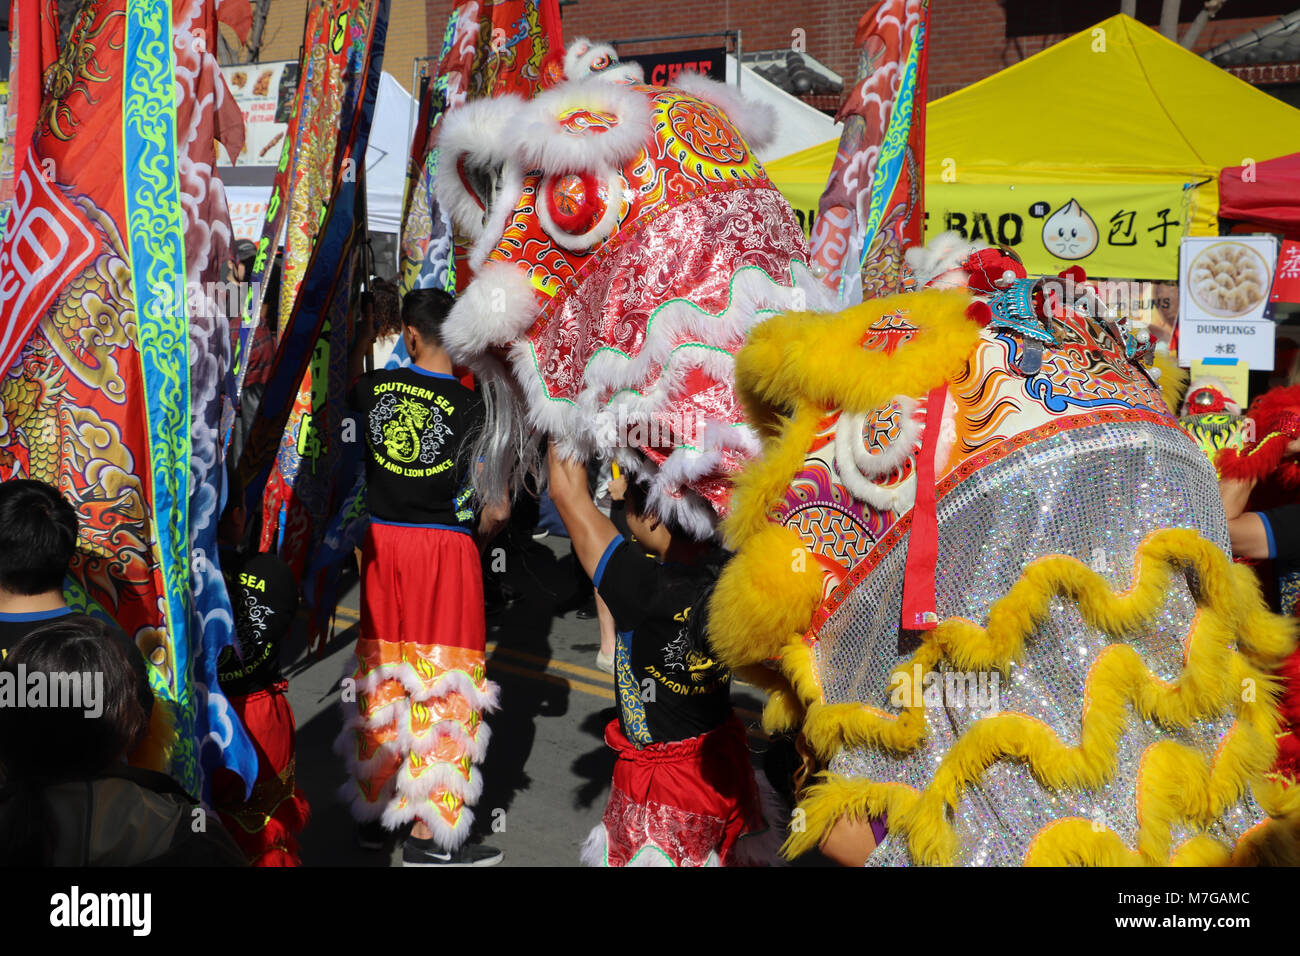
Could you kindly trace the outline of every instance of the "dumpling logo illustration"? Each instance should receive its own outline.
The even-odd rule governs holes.
[[[1088,257],[1097,247],[1099,234],[1095,221],[1073,197],[1067,204],[1053,212],[1044,224],[1042,237],[1045,248],[1055,256],[1067,260],[1078,260]]]

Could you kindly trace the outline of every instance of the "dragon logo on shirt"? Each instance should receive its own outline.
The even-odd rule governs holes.
[[[716,666],[712,659],[691,647],[688,635],[688,626],[683,626],[675,640],[664,647],[664,660],[666,668],[671,671],[688,673],[691,681],[697,683],[704,682],[708,672]]]
[[[249,652],[257,643],[263,639],[273,613],[271,608],[261,603],[256,595],[249,593],[245,595],[244,615],[236,615],[236,631],[242,652]]]
[[[410,399],[389,393],[382,396],[369,415],[370,438],[373,447],[384,449],[390,460],[400,464],[409,464],[417,460],[425,464],[434,464],[450,430],[439,410]]]

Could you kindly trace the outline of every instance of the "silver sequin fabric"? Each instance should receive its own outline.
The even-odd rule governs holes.
[[[941,617],[960,616],[985,625],[990,607],[1010,590],[1030,561],[1067,553],[1103,575],[1116,591],[1130,586],[1138,544],[1153,530],[1189,527],[1226,550],[1228,537],[1214,472],[1206,457],[1180,431],[1153,423],[1099,423],[1066,430],[1028,445],[976,471],[938,502],[937,606]],[[1129,711],[1114,780],[1096,792],[1051,791],[1037,782],[1023,764],[1005,761],[988,768],[977,786],[967,789],[952,821],[960,838],[963,865],[1020,865],[1034,835],[1054,820],[1080,816],[1114,831],[1133,849],[1137,830],[1135,786],[1141,754],[1156,741],[1173,738],[1209,756],[1232,723],[1232,715],[1203,721],[1189,729],[1165,728]],[[1089,667],[1105,647],[1121,641],[1135,648],[1155,675],[1170,681],[1182,670],[1183,647],[1196,607],[1188,583],[1175,578],[1175,586],[1149,625],[1138,633],[1111,636],[1086,625],[1072,601],[1056,598],[1050,616],[1027,642],[1023,658],[998,685],[997,710],[1019,712],[1045,721],[1068,746],[1078,746],[1084,686]],[[891,713],[890,672],[915,651],[898,630],[907,540],[905,536],[830,616],[813,650],[828,702],[866,702]],[[922,790],[957,738],[983,713],[948,705],[928,713],[930,735],[918,750],[902,757],[868,749],[844,749],[828,769],[854,778],[901,782]],[[1263,814],[1248,796],[1206,834],[1230,845]],[[907,865],[910,861],[904,839],[886,838],[867,865]],[[1175,829],[1175,842],[1194,834]]]

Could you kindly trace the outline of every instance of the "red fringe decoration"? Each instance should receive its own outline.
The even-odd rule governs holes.
[[[1248,450],[1242,451],[1232,448],[1223,448],[1218,453],[1215,464],[1222,480],[1243,480],[1252,479],[1263,481],[1273,476],[1281,464],[1291,437],[1279,432],[1270,434]]]
[[[1258,429],[1265,434],[1277,431],[1289,431],[1291,438],[1300,437],[1293,425],[1290,429],[1282,427],[1288,418],[1293,424],[1300,415],[1300,385],[1270,389],[1254,401],[1248,409],[1248,416],[1254,420]]]

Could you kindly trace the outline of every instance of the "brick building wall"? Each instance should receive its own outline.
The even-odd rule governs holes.
[[[935,99],[947,95],[1029,57],[1065,39],[1068,33],[1008,38],[1005,10],[999,0],[931,0],[931,41],[929,68],[929,97]],[[1193,52],[1202,53],[1233,37],[1275,21],[1275,16],[1258,18],[1216,18],[1207,24],[1193,48]],[[1179,29],[1180,37],[1190,24],[1182,23]],[[1112,14],[1104,13],[1095,18],[1099,21]]]
[[[871,0],[579,0],[561,8],[564,34],[569,40],[583,35],[595,40],[621,40],[652,35],[741,30],[743,49],[752,51],[788,48],[798,36],[807,53],[850,81],[856,72],[855,27]],[[1000,0],[931,0],[930,99],[946,95],[1026,58],[1065,38],[1065,34],[1007,38],[1005,11]],[[415,59],[437,51],[454,0],[392,0],[384,68],[409,89]],[[307,0],[271,0],[261,59],[297,59]],[[1216,18],[1207,25],[1194,49],[1199,53],[1246,31],[1274,22],[1272,18]],[[625,52],[658,52],[709,46],[721,40],[703,39],[667,41],[624,48]]]
[[[432,4],[422,0],[392,0],[391,5],[383,68],[409,90],[411,85],[413,63],[416,57],[426,56],[429,52],[428,23],[431,7],[447,8],[437,17],[438,44],[452,4]],[[260,59],[264,61],[297,60],[302,42],[307,0],[271,0],[265,25]]]

